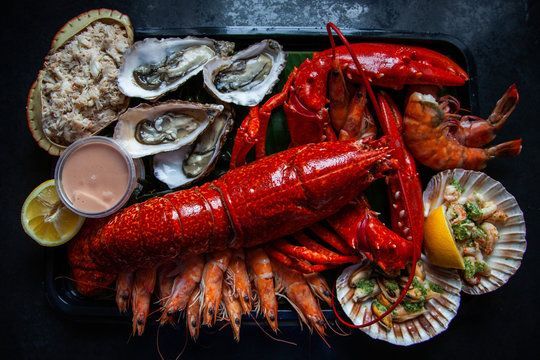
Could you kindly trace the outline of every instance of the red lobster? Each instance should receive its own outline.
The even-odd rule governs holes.
[[[406,84],[463,85],[469,76],[456,64],[441,54],[426,49],[386,44],[349,44],[339,29],[330,22],[327,26],[332,48],[314,55],[312,60],[308,60],[293,70],[281,92],[271,98],[260,107],[252,108],[239,130],[232,153],[231,167],[242,165],[249,151],[255,146],[256,158],[264,157],[266,132],[272,110],[283,105],[287,118],[292,147],[306,143],[357,138],[375,137],[376,127],[366,105],[368,96],[384,134],[389,138],[389,145],[398,164],[396,171],[386,177],[392,225],[397,234],[386,228],[369,208],[365,199],[361,198],[343,208],[340,212],[326,220],[333,232],[320,224],[313,225],[307,232],[295,233],[292,238],[300,245],[293,245],[284,240],[275,241],[266,250],[276,260],[303,272],[317,272],[332,266],[350,261],[351,249],[364,254],[384,270],[391,273],[404,269],[410,259],[412,266],[406,290],[413,281],[416,263],[420,256],[423,234],[422,191],[414,160],[404,145],[402,137],[402,117],[396,105],[386,93],[375,95],[370,84],[401,89]],[[380,317],[360,326],[368,326],[385,317],[399,304],[406,294],[405,289],[396,302]],[[331,30],[336,32],[345,45],[336,48]],[[312,235],[335,249],[337,253],[317,243]],[[361,90],[347,84],[347,78],[350,82],[362,84]],[[347,95],[352,89],[354,96]]]
[[[462,85],[467,78],[463,70],[441,54],[421,48],[384,44],[355,44],[351,47],[360,53],[360,57],[350,56],[348,50],[340,46],[317,54],[292,73],[284,89],[261,107],[254,107],[239,130],[233,151],[232,165],[242,165],[249,150],[255,145],[258,161],[232,170],[219,179],[197,187],[173,193],[130,206],[107,220],[88,221],[69,249],[69,258],[77,288],[82,294],[93,294],[112,283],[120,271],[139,269],[192,255],[230,248],[251,247],[294,234],[302,246],[291,245],[280,239],[272,249],[273,257],[310,271],[358,260],[358,255],[350,250],[365,253],[388,271],[402,269],[410,258],[417,259],[421,244],[421,203],[410,199],[419,195],[420,187],[416,182],[414,164],[400,142],[399,131],[399,113],[392,101],[383,94],[379,95],[380,109],[368,81],[378,85],[399,88],[406,84]],[[388,137],[378,140],[319,141],[337,139],[330,125],[329,111],[326,107],[327,76],[341,70],[351,81],[362,79],[378,118]],[[393,198],[394,227],[405,239],[389,231],[361,201],[354,202],[372,181],[393,172],[387,179]],[[301,145],[263,159],[266,129],[271,111],[284,103],[293,145],[311,142],[316,144]],[[337,254],[298,232],[311,226],[310,230],[338,251],[343,250],[346,254]],[[337,234],[323,226],[313,225],[324,219],[329,220]],[[358,105],[366,102],[356,95]],[[341,109],[331,106],[330,113]],[[358,222],[358,212],[363,220]]]

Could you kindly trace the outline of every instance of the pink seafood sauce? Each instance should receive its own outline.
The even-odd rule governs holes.
[[[129,165],[118,150],[109,145],[101,143],[90,143],[75,150],[65,160],[62,171],[61,180],[63,190],[75,208],[82,212],[89,213],[98,213],[111,209],[122,199],[128,189],[130,181]]]

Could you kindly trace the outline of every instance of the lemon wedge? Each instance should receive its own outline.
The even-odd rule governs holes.
[[[80,229],[84,222],[85,218],[74,213],[65,207],[59,198],[56,189],[54,180],[49,180],[44,182],[34,189],[26,199],[23,205],[21,213],[21,221],[24,231],[32,238],[41,245],[50,247],[60,245],[65,243],[74,237]]]
[[[430,213],[426,219],[424,225],[424,247],[429,260],[433,264],[442,267],[447,268],[464,269],[464,263],[456,244],[448,222],[445,215],[445,208],[441,205]]]

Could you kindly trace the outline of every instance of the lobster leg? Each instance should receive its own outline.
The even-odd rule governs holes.
[[[285,266],[293,269],[301,273],[306,274],[321,272],[329,269],[336,266],[316,264],[311,264],[306,261],[302,260],[289,256],[278,250],[270,246],[265,249],[269,257],[275,262],[277,262]]]
[[[315,234],[320,240],[329,245],[335,249],[340,253],[346,255],[353,255],[352,248],[347,245],[343,240],[343,239],[333,232],[321,225],[322,224],[316,223],[308,229]]]
[[[340,255],[332,252],[313,242],[308,238],[306,237],[302,240],[306,243],[310,242],[310,246],[317,245],[317,250],[313,250],[305,246],[298,246],[287,243],[286,241],[280,240],[275,241],[272,246],[273,246],[279,251],[283,253],[294,257],[300,260],[303,260],[311,262],[315,264],[328,265],[340,265],[348,263],[353,263],[358,260],[358,256],[352,256]],[[325,252],[320,252],[322,247]]]
[[[243,121],[236,135],[234,144],[231,156],[230,167],[234,168],[245,164],[247,155],[251,149],[255,146],[256,150],[256,158],[261,158],[265,156],[265,142],[268,125],[272,111],[277,108],[283,105],[288,95],[291,84],[296,75],[297,69],[295,68],[290,75],[281,92],[273,96],[265,103],[261,106],[255,106],[251,108],[249,113]]]

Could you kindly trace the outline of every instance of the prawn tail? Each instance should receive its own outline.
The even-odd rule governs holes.
[[[521,151],[522,147],[522,142],[521,138],[516,140],[508,141],[489,148],[486,151],[490,157],[513,157],[519,155]]]

